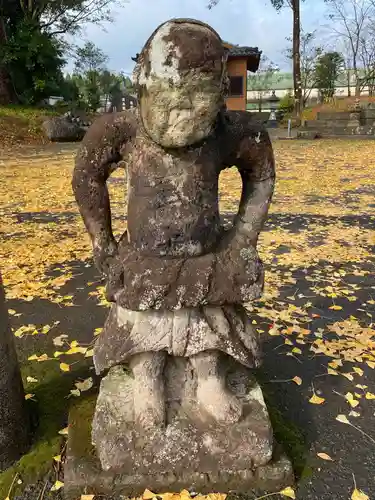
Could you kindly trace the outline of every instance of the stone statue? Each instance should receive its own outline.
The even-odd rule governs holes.
[[[102,116],[88,130],[76,158],[73,187],[82,217],[91,237],[96,265],[107,278],[107,297],[113,304],[103,331],[96,341],[94,362],[97,374],[107,374],[102,381],[93,424],[92,438],[103,470],[125,470],[141,485],[140,474],[146,474],[146,487],[171,487],[179,483],[165,479],[167,472],[192,484],[199,473],[219,474],[219,470],[247,471],[269,464],[273,454],[272,430],[259,386],[254,381],[250,369],[260,365],[259,340],[243,304],[260,297],[263,285],[263,267],[256,250],[258,235],[265,221],[273,192],[275,175],[273,151],[267,132],[247,112],[226,111],[225,96],[227,88],[226,53],[219,35],[210,27],[195,20],[175,19],[158,26],[138,56],[134,75],[139,101],[138,114],[124,112]],[[117,243],[112,235],[110,205],[106,181],[121,161],[127,164],[128,190],[127,230]],[[221,170],[232,167],[238,167],[243,185],[240,207],[232,228],[223,230],[218,207],[218,181]],[[290,479],[289,463],[285,462],[276,487]]]

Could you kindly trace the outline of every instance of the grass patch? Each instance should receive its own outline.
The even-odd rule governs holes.
[[[311,467],[307,463],[309,452],[306,438],[302,431],[294,423],[287,419],[278,408],[273,393],[274,387],[269,387],[273,384],[268,384],[265,376],[258,372],[257,379],[262,388],[263,394],[268,410],[275,438],[277,442],[283,449],[291,461],[297,481],[311,476],[312,472]]]
[[[20,144],[43,144],[48,142],[44,135],[42,128],[42,123],[47,117],[57,115],[56,111],[45,108],[41,108],[17,106],[0,106],[0,147],[5,148]]]
[[[46,363],[33,363],[34,370],[32,376],[43,381],[38,384],[25,384],[25,391],[34,394],[35,401],[28,401],[31,424],[34,428],[34,434],[32,444],[29,451],[20,460],[7,470],[0,474],[0,498],[6,498],[14,477],[18,472],[23,484],[14,486],[13,493],[18,495],[28,484],[33,484],[51,474],[53,466],[53,457],[59,454],[63,441],[63,437],[57,433],[66,426],[68,413],[71,400],[66,398],[73,385],[73,381],[78,378],[87,376],[87,368],[82,371],[62,374],[55,363],[51,364]],[[27,375],[30,375],[30,367],[27,367]],[[21,370],[26,373],[25,369]]]

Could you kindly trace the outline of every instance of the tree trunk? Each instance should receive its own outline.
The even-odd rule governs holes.
[[[351,97],[351,86],[350,69],[347,69],[347,83],[348,97]]]
[[[361,92],[361,86],[359,78],[358,70],[357,65],[357,61],[355,56],[353,59],[353,70],[355,77],[355,96],[358,97],[360,96]]]
[[[0,59],[0,105],[5,105],[15,103],[17,102],[17,97],[13,87],[9,73],[4,65]],[[0,46],[6,46],[7,40],[5,29],[4,19],[0,16]]]
[[[302,84],[301,75],[300,52],[300,33],[301,29],[300,18],[300,0],[292,0],[293,20],[293,72],[294,86],[295,108],[295,114],[297,118],[301,118],[302,106]]]
[[[15,461],[27,450],[29,442],[28,422],[26,413],[24,393],[20,371],[15,348],[13,334],[10,327],[9,319],[5,299],[5,294],[1,274],[0,275],[0,471],[6,469]]]

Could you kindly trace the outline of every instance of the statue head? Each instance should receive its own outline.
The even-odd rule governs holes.
[[[133,77],[138,90],[139,104],[139,114],[146,132],[156,142],[164,147],[171,148],[182,147],[196,143],[208,136],[215,125],[219,111],[224,104],[226,77],[226,54],[221,38],[211,27],[198,21],[187,19],[173,19],[159,26],[146,43],[138,58]]]

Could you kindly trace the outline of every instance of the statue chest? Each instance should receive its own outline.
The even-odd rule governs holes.
[[[222,164],[218,149],[211,143],[205,142],[199,147],[176,150],[165,150],[146,138],[140,137],[135,140],[131,160],[128,166],[128,228],[130,239],[143,249],[158,248],[164,252],[167,247],[167,253],[179,254],[181,244],[183,249],[194,241],[199,254],[208,242],[210,246],[216,238],[220,223],[218,208],[218,179]]]

